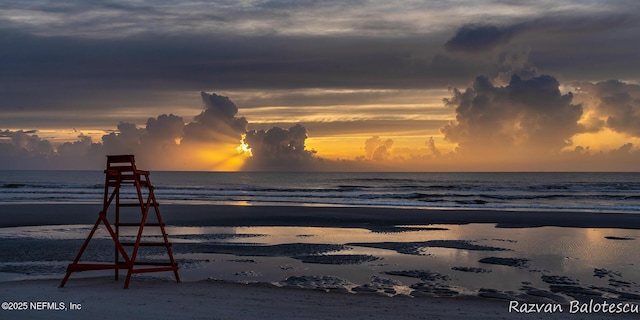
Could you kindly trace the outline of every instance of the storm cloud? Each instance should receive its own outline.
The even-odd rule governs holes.
[[[461,151],[510,153],[522,149],[532,152],[544,151],[546,153],[557,151],[571,144],[571,137],[585,130],[578,122],[583,114],[582,105],[572,103],[572,93],[562,94],[559,89],[559,83],[554,77],[544,75],[525,80],[514,74],[508,86],[495,86],[484,76],[477,77],[472,87],[462,91],[454,88],[453,97],[444,99],[445,105],[456,108],[456,120],[440,129],[445,139],[458,144]]]

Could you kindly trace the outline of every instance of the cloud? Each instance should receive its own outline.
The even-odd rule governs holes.
[[[238,110],[237,106],[227,97],[201,92],[204,109],[201,113],[195,116],[193,121],[186,124],[181,116],[163,114],[153,118],[148,118],[145,127],[139,129],[134,123],[122,122],[117,125],[117,130],[103,136],[102,141],[104,151],[110,154],[121,153],[138,153],[175,152],[175,147],[179,145],[189,145],[194,146],[228,144],[239,145],[248,123],[244,117],[235,117]]]
[[[492,23],[470,23],[462,25],[445,42],[444,48],[452,56],[451,60],[486,62],[477,64],[485,68],[475,73],[494,76],[496,69],[500,75],[496,78],[508,83],[511,74],[516,74],[523,78],[529,78],[542,72],[561,75],[565,79],[636,79],[638,71],[635,66],[640,65],[640,58],[636,53],[640,47],[637,40],[638,20],[637,11],[639,4],[635,3],[629,7],[608,8],[608,10],[597,10],[590,12],[553,12],[546,15],[533,15],[516,19],[500,19]],[[467,65],[466,70],[472,70]]]
[[[14,169],[28,167],[32,167],[35,165],[49,161],[54,155],[54,149],[51,143],[47,140],[42,139],[31,131],[27,132],[20,130],[16,131],[6,130],[0,130],[0,166],[4,169]]]
[[[573,150],[564,152],[556,159],[558,163],[556,167],[560,170],[571,171],[639,171],[638,163],[640,163],[640,150],[631,143],[625,143],[619,147],[609,150],[602,150],[598,151],[592,150],[588,147],[578,146]]]
[[[135,154],[140,163],[164,169],[170,169],[178,167],[184,167],[195,170],[209,170],[225,165],[226,161],[237,155],[235,148],[239,145],[248,123],[244,117],[235,117],[239,109],[228,97],[201,92],[200,96],[202,100],[204,109],[201,113],[195,116],[191,122],[185,124],[182,117],[171,114],[162,114],[155,118],[148,118],[145,127],[139,128],[134,123],[120,122],[116,130],[102,137],[102,148],[105,154]],[[227,167],[222,169],[231,169]]]
[[[562,39],[570,37],[579,38],[585,35],[592,35],[619,28],[632,26],[636,18],[628,13],[608,13],[599,12],[587,14],[561,14],[542,17],[532,17],[516,23],[494,24],[466,24],[459,28],[455,33],[445,44],[446,49],[453,52],[478,53],[490,51],[516,41],[520,38],[525,38],[533,43],[540,43],[548,39]]]
[[[41,0],[37,2],[3,1],[0,13],[0,43],[3,58],[0,62],[3,76],[0,80],[3,102],[0,106],[0,127],[24,128],[40,125],[30,112],[48,116],[47,123],[70,127],[79,119],[96,127],[113,126],[113,119],[104,115],[107,109],[111,116],[120,112],[128,116],[116,119],[140,124],[147,120],[125,112],[135,109],[144,115],[182,112],[171,108],[185,101],[195,108],[199,99],[181,99],[185,92],[207,90],[254,90],[313,88],[378,89],[411,88],[418,89],[465,85],[468,79],[478,74],[493,75],[495,64],[474,60],[468,55],[457,55],[442,51],[442,45],[448,40],[450,48],[470,52],[490,50],[513,44],[530,44],[532,61],[542,70],[574,79],[636,78],[640,57],[638,53],[638,4],[633,2],[598,4],[552,4],[472,1],[458,2],[411,1],[396,5],[378,1],[199,1],[118,3],[74,0],[64,1]]]
[[[177,145],[182,138],[185,126],[183,118],[172,114],[163,114],[155,118],[148,118],[145,127],[139,129],[134,123],[121,122],[117,125],[117,129],[107,134],[102,136],[102,145],[105,153],[112,154],[126,154],[141,153],[141,154],[158,151],[166,151],[166,148]]]
[[[101,167],[105,154],[100,143],[93,143],[90,137],[81,134],[75,142],[66,142],[56,147],[49,141],[38,136],[34,130],[25,131],[21,130],[14,131],[8,130],[0,131],[0,168],[5,169],[97,169]]]
[[[295,170],[311,170],[318,165],[314,150],[307,150],[305,144],[307,137],[307,130],[302,125],[296,124],[288,129],[284,129],[279,127],[274,127],[268,130],[252,130],[246,133],[244,141],[251,150],[252,156],[247,162],[244,168],[248,170],[282,170],[286,171]]]
[[[36,168],[45,168],[48,166],[59,169],[59,168],[74,169],[95,169],[100,168],[105,158],[106,153],[103,148],[103,144],[93,142],[91,137],[81,134],[77,137],[78,140],[71,142],[66,142],[57,147],[55,157],[49,160],[51,163],[47,162],[41,163]]]
[[[208,94],[201,91],[201,95],[205,108],[200,114],[194,117],[194,121],[191,122],[184,127],[184,132],[183,143],[202,142],[218,142],[239,143],[243,134],[247,131],[248,121],[243,117],[236,117],[238,110],[237,106],[227,97],[214,94],[216,93]]]
[[[0,83],[3,90],[3,102],[0,106],[0,127],[27,127],[41,124],[33,119],[33,112],[48,116],[48,124],[56,120],[58,127],[76,126],[79,118],[85,123],[101,126],[113,125],[113,118],[105,115],[105,109],[111,115],[124,114],[119,120],[138,123],[145,120],[141,115],[178,112],[174,106],[197,107],[199,100],[185,96],[185,92],[215,89],[219,91],[261,90],[267,92],[271,90],[294,91],[299,88],[372,89],[446,88],[450,84],[462,84],[458,75],[464,75],[465,79],[477,73],[468,71],[468,64],[460,61],[451,61],[445,69],[439,61],[432,61],[431,56],[440,50],[441,37],[425,39],[415,37],[383,39],[362,37],[349,38],[320,36],[296,37],[269,35],[258,37],[235,37],[217,34],[205,36],[140,35],[115,39],[60,37],[46,37],[0,28],[0,45],[3,49],[2,77]],[[348,100],[332,99],[334,103],[349,103],[360,99]],[[308,100],[305,96],[297,96],[299,101]],[[37,94],[33,94],[33,87],[39,88]],[[139,114],[131,114],[132,109],[138,110]]]
[[[598,115],[605,118],[607,127],[617,132],[626,134],[630,136],[640,137],[640,85],[625,83],[618,80],[610,80],[595,83],[585,82],[577,84],[581,90],[595,100],[595,108]]]
[[[171,114],[163,114],[153,118],[148,118],[145,127],[139,127],[133,123],[122,121],[118,123],[117,129],[102,136],[100,142],[93,142],[90,137],[81,134],[76,141],[63,143],[56,147],[49,141],[38,136],[35,131],[0,131],[0,164],[1,168],[46,169],[96,169],[102,167],[105,154],[135,154],[138,163],[142,166],[152,169],[174,170],[179,168],[193,170],[209,170],[213,169],[228,170],[331,170],[331,163],[315,156],[316,151],[306,149],[307,129],[300,124],[294,125],[287,129],[273,127],[268,130],[247,130],[248,121],[243,117],[236,117],[238,109],[234,102],[224,96],[202,92],[201,96],[205,109],[190,122],[185,124],[182,117]],[[248,159],[244,167],[242,162],[247,155],[238,152],[237,148],[243,140],[251,150],[252,157]]]
[[[441,132],[448,141],[458,143],[460,151],[507,154],[523,150],[531,152],[548,152],[558,151],[571,144],[571,137],[578,133],[583,132],[584,128],[578,122],[583,114],[582,105],[572,103],[573,94],[561,94],[557,79],[545,75],[526,80],[514,75],[507,86],[495,86],[484,76],[477,77],[472,88],[468,88],[463,92],[457,89],[453,90],[453,97],[444,99],[445,105],[456,108],[456,120],[441,128]]]
[[[185,124],[183,118],[172,114],[167,115],[163,114],[155,118],[149,118],[146,123],[146,136],[143,137],[143,140],[147,140],[172,143],[183,137]]]
[[[514,74],[523,79],[530,79],[538,75],[538,68],[529,60],[529,52],[525,50],[515,50],[513,51],[504,51],[499,54],[498,66],[498,73],[495,79],[495,81],[501,84],[508,84]]]
[[[7,13],[0,11],[0,23],[46,36],[65,35],[112,38],[156,32],[162,34],[207,34],[218,32],[239,36],[272,34],[305,36],[310,35],[362,35],[373,36],[402,35],[442,29],[454,23],[446,14],[458,3],[407,2],[391,5],[385,2],[364,0],[338,1],[292,1],[288,0],[274,1],[181,1],[177,3],[169,1],[127,1],[119,3],[72,0],[63,1],[45,0],[27,4],[20,1],[3,1],[3,7]],[[490,4],[470,2],[464,5],[468,7],[481,7],[488,12],[497,7]]]
[[[426,144],[428,148],[431,152],[434,158],[435,156],[436,158],[441,156],[441,151],[437,148],[434,140],[433,137],[430,137]]]
[[[391,149],[393,145],[393,140],[391,139],[382,140],[379,136],[373,136],[365,141],[365,155],[366,159],[377,161],[383,161],[388,159],[391,155]]]
[[[492,25],[466,25],[458,29],[455,35],[445,43],[445,48],[451,51],[474,52],[478,52],[490,50],[504,44],[508,43],[517,32],[517,28],[513,27],[500,27]]]
[[[429,170],[447,170],[451,170],[453,163],[447,164],[446,158],[449,159],[450,153],[444,153],[437,148],[435,139],[431,136],[424,144],[424,146],[407,146],[397,145],[393,139],[385,139],[378,136],[372,136],[364,141],[364,154],[355,157],[354,162],[360,166],[370,168],[369,170],[388,171]]]
[[[125,122],[120,122],[117,126],[117,133],[114,131],[102,137],[102,142],[105,154],[135,154],[141,152],[141,137],[145,134],[145,130],[137,128],[136,124]]]
[[[516,44],[525,46],[532,62],[542,70],[573,79],[636,78],[640,61],[637,38],[638,26],[620,12],[633,12],[633,8],[612,5],[604,12],[585,6],[551,18],[539,19],[549,12],[532,5],[518,5],[518,12],[524,8],[536,9],[524,17],[505,10],[492,12],[488,7],[504,8],[505,4],[468,3],[467,6],[483,10],[483,16],[473,15],[452,19],[447,15],[460,4],[429,4],[431,10],[424,10],[424,4],[408,3],[398,6],[367,1],[362,4],[313,2],[309,6],[280,0],[273,6],[258,1],[250,4],[189,2],[178,4],[105,4],[82,1],[44,1],[28,5],[15,1],[6,4],[7,11],[0,12],[0,45],[3,49],[1,86],[3,102],[0,106],[0,127],[24,128],[42,125],[33,116],[33,112],[46,116],[49,124],[58,128],[75,126],[78,119],[91,126],[102,128],[113,125],[113,118],[105,115],[105,109],[111,115],[124,114],[119,120],[140,124],[150,115],[165,113],[191,114],[173,108],[177,105],[197,109],[198,98],[185,98],[185,92],[211,90],[222,92],[278,89],[283,91],[314,88],[350,89],[424,89],[466,85],[468,79],[478,74],[495,75],[497,62],[443,52],[442,45],[449,40],[449,46],[471,52],[476,49],[488,50]],[[293,24],[300,33],[286,33]],[[309,20],[314,17],[314,28],[308,28]],[[303,95],[290,99],[308,100]],[[530,76],[517,72],[523,79]],[[410,27],[397,27],[407,22]],[[316,30],[304,33],[305,28]]]

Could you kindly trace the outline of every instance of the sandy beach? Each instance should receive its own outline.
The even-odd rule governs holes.
[[[491,319],[638,318],[637,307],[640,302],[640,281],[634,247],[640,238],[640,215],[625,213],[496,211],[476,210],[430,210],[379,208],[260,206],[167,205],[161,208],[181,269],[182,283],[176,283],[169,274],[160,273],[134,277],[130,289],[122,290],[122,278],[118,282],[103,272],[74,273],[65,288],[58,288],[66,264],[71,261],[97,214],[97,205],[0,204],[0,236],[6,249],[0,255],[0,295],[7,309],[22,308],[26,310],[1,310],[2,316],[13,319],[53,318],[72,319],[90,317],[100,319],[126,318],[155,319],[186,318],[201,319],[248,319],[267,318],[290,319],[461,319]],[[98,251],[108,247],[109,240],[103,236],[96,239]],[[106,257],[93,254],[90,259],[101,261]],[[613,304],[613,312],[602,311]]]
[[[274,319],[567,319],[568,307],[564,313],[536,314],[517,314],[508,312],[508,302],[496,300],[467,298],[413,298],[399,297],[393,298],[369,295],[357,295],[345,293],[327,293],[313,290],[278,288],[255,285],[198,282],[177,284],[159,280],[145,281],[128,290],[124,290],[111,279],[78,279],[65,288],[57,288],[58,282],[54,280],[31,281],[10,283],[0,283],[0,292],[3,298],[21,301],[46,301],[63,302],[67,310],[54,311],[48,310],[0,311],[8,319],[38,319],[45,318],[68,319],[85,319],[89,316],[94,319]],[[601,319],[607,316],[575,314],[574,319]],[[80,304],[81,310],[69,310],[70,303]],[[616,318],[636,318],[638,315],[616,316]]]
[[[17,301],[48,301],[63,302],[68,309],[70,303],[81,304],[81,310],[68,310],[50,311],[46,310],[0,311],[8,319],[35,319],[39,318],[86,319],[89,315],[95,319],[135,318],[140,319],[344,319],[485,319],[489,318],[516,319],[533,319],[541,316],[508,314],[508,303],[483,299],[427,299],[397,298],[341,293],[328,293],[311,290],[274,288],[265,286],[206,282],[176,284],[164,281],[145,281],[129,290],[124,290],[111,279],[78,279],[65,288],[57,288],[58,282],[54,280],[31,281],[10,283],[0,283],[0,292],[4,300],[11,299]],[[543,318],[562,319],[563,314],[549,314]]]
[[[554,211],[534,211],[465,210],[459,209],[438,210],[383,208],[300,206],[245,206],[223,205],[172,205],[161,206],[162,217],[168,224],[189,226],[193,225],[216,226],[322,226],[355,227],[400,225],[449,224],[488,223],[495,224],[499,227],[531,227],[554,226],[563,227],[640,229],[640,214]],[[1,216],[0,227],[9,227],[37,225],[94,224],[100,206],[93,204],[0,204]]]

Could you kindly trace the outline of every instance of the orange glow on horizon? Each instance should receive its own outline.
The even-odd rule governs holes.
[[[239,153],[238,150],[240,146],[225,144],[213,145],[201,146],[204,148],[192,151],[193,156],[190,159],[191,169],[195,170],[216,171],[237,171],[241,170],[244,163],[249,155],[245,153]]]
[[[577,146],[588,147],[592,151],[601,151],[605,152],[618,149],[627,143],[631,143],[636,147],[640,146],[640,138],[630,137],[624,134],[613,131],[607,128],[595,133],[586,133],[578,134],[573,137],[573,142],[572,146],[565,148],[572,150]]]

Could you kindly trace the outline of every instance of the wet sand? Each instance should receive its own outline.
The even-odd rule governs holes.
[[[329,227],[368,227],[402,225],[449,224],[492,223],[500,227],[523,228],[549,226],[566,227],[640,229],[640,214],[549,211],[522,211],[411,209],[383,208],[335,207],[264,206],[198,205],[160,205],[163,218],[167,224],[179,226],[306,226]],[[95,204],[2,204],[0,208],[0,227],[8,227],[42,225],[91,224],[95,222],[100,206]]]
[[[356,319],[482,319],[562,319],[637,318],[638,313],[610,314],[581,312],[569,315],[569,300],[578,297],[582,301],[589,301],[596,290],[596,301],[638,304],[640,295],[634,295],[637,284],[616,291],[616,287],[593,289],[570,277],[532,270],[550,288],[525,288],[526,298],[519,294],[482,288],[477,295],[458,295],[448,299],[449,287],[437,285],[446,275],[426,270],[400,270],[384,273],[384,277],[396,276],[420,279],[413,287],[415,294],[389,297],[377,292],[369,293],[366,285],[352,291],[299,289],[323,277],[291,277],[277,286],[266,283],[241,284],[217,281],[189,281],[177,284],[164,278],[136,278],[128,290],[122,290],[122,283],[102,276],[73,276],[65,288],[58,288],[59,279],[0,282],[0,296],[3,301],[52,302],[63,303],[66,310],[45,310],[1,311],[1,318],[26,319],[49,317],[69,319],[91,318],[104,319],[136,317],[142,319],[190,318],[195,319],[264,319],[322,319],[333,318]],[[169,226],[226,226],[247,226],[260,227],[281,226],[359,228],[385,233],[396,232],[399,225],[416,226],[424,230],[427,225],[439,225],[431,232],[447,232],[443,225],[492,224],[504,228],[554,227],[640,230],[640,215],[616,213],[496,211],[482,210],[419,210],[415,209],[259,206],[167,205],[160,208],[164,219]],[[17,205],[0,205],[0,227],[93,224],[100,205],[21,204]],[[515,268],[527,261],[509,261],[499,255],[510,251],[469,241],[439,240],[394,243],[384,242],[348,243],[352,246],[396,251],[401,254],[419,254],[423,248],[476,252],[494,255],[481,266],[458,266],[456,271],[473,277],[486,275],[495,264]],[[564,312],[523,314],[509,311],[510,302],[533,299],[541,305],[562,305]],[[208,249],[217,254],[227,254],[230,249],[239,250],[241,256],[251,255],[246,251],[283,251],[283,245],[257,247],[239,243],[217,247],[208,243]],[[628,283],[612,270],[596,269],[591,277],[601,277],[616,285]],[[607,232],[601,241],[637,242],[637,237],[612,236]],[[312,253],[300,263],[325,263],[326,256]],[[252,257],[240,257],[232,263],[253,266],[255,262]],[[507,245],[510,239],[490,239],[494,245]],[[30,245],[18,239],[12,243],[22,250]],[[71,302],[82,304],[82,310],[69,310]],[[338,260],[363,256],[352,255],[348,257],[333,256]],[[555,300],[561,293],[565,299]],[[317,249],[305,245],[306,250]],[[336,278],[327,277],[329,283]],[[378,280],[390,280],[381,276]]]

